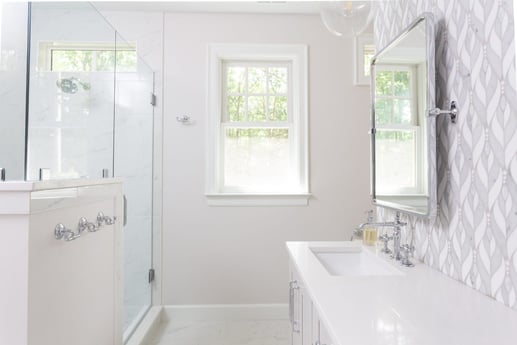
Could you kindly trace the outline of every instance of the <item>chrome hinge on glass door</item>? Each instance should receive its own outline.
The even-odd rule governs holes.
[[[149,268],[148,279],[149,284],[153,282],[155,279],[155,271],[152,267],[150,270]]]
[[[150,103],[152,106],[156,106],[156,96],[155,94],[151,92],[150,97]]]

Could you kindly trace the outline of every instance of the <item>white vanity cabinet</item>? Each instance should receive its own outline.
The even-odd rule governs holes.
[[[0,182],[0,345],[122,345],[122,244],[123,202],[121,181],[114,179],[23,182]],[[64,232],[61,238],[56,231],[60,223]],[[79,225],[84,216],[83,223],[89,226],[80,231]]]
[[[332,345],[332,341],[324,324],[320,319],[317,311],[313,306],[312,311],[312,325],[311,329],[312,333],[311,336],[311,340],[313,345]]]
[[[289,307],[292,345],[333,345],[324,325],[319,318],[319,314],[313,304],[306,287],[300,275],[294,267],[293,263],[290,262],[289,300]]]

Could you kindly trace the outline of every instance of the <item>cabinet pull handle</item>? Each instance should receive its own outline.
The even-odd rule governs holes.
[[[296,327],[299,325],[297,324],[299,324],[297,320],[294,319],[294,313],[295,309],[294,302],[294,290],[299,290],[299,288],[297,280],[291,280],[289,284],[289,297],[290,295],[289,304],[289,317],[291,325],[291,329],[293,333],[300,333],[300,329]]]
[[[294,315],[293,317],[294,311],[294,305],[293,307],[294,301],[293,286],[293,282],[295,281],[290,281],[289,284],[289,321],[292,329],[293,325],[293,321]]]

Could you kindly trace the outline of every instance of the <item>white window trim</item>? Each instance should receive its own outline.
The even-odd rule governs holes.
[[[310,197],[309,189],[308,162],[308,108],[307,104],[308,90],[308,77],[307,46],[301,45],[222,44],[208,44],[208,68],[207,113],[208,117],[206,131],[207,135],[206,158],[206,194],[208,205],[219,206],[296,206],[307,205]],[[293,98],[292,103],[295,128],[294,133],[294,146],[299,148],[296,159],[299,163],[300,188],[299,192],[259,193],[233,193],[223,192],[219,190],[220,173],[221,169],[219,165],[221,152],[220,144],[222,100],[221,94],[222,76],[222,63],[229,60],[246,61],[279,61],[283,60],[292,62],[292,92]]]

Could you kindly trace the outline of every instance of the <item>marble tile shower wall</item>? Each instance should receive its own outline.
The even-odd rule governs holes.
[[[0,16],[0,80],[0,111],[2,122],[0,129],[0,167],[5,168],[7,180],[24,180],[25,133],[25,98],[26,90],[25,86],[26,74],[26,39],[27,5],[22,3],[2,3],[3,10]]]
[[[517,310],[517,103],[512,0],[401,0],[376,4],[375,36],[377,49],[384,47],[422,12],[433,12],[437,24],[436,57],[437,105],[445,108],[450,100],[457,100],[460,110],[458,124],[452,125],[445,117],[437,121],[438,184],[438,213],[436,219],[426,220],[408,217],[408,230],[413,230],[417,257],[429,265]],[[392,218],[392,211],[378,207],[379,218]]]
[[[97,178],[102,177],[102,168],[112,170],[113,152],[113,130],[114,77],[112,73],[100,73],[92,74],[84,73],[41,72],[32,74],[30,84],[31,98],[29,104],[29,141],[28,178],[33,180],[38,179],[39,168],[49,168],[53,178],[75,178],[86,177]],[[61,92],[55,84],[58,79],[75,77],[92,85],[88,91],[80,88],[77,93],[73,94]]]

